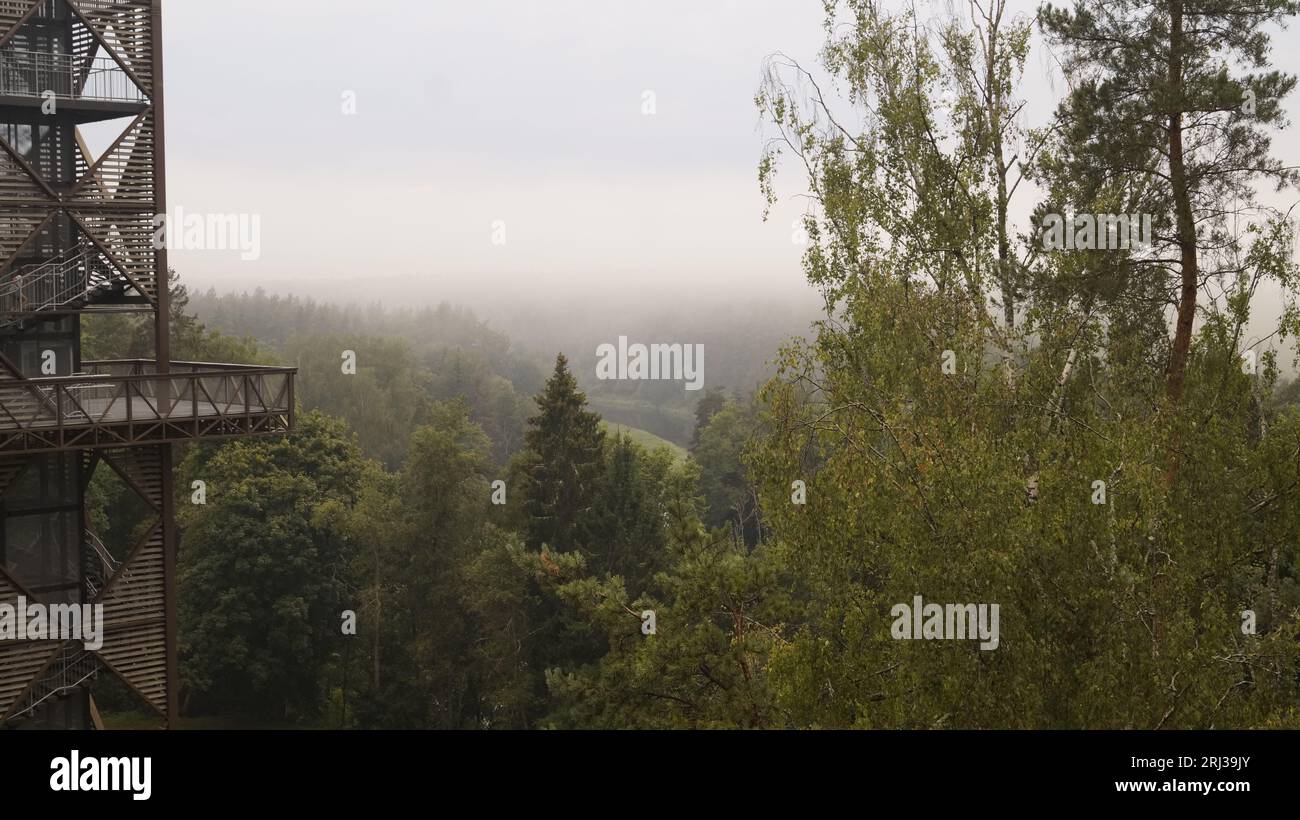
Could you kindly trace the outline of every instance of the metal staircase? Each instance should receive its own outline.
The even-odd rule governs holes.
[[[99,538],[87,528],[84,532],[85,555],[83,561],[88,600],[93,600],[121,567],[121,562],[117,561]]]
[[[40,677],[33,681],[25,694],[24,703],[14,711],[13,717],[30,717],[41,704],[52,699],[64,697],[76,691],[80,686],[98,675],[101,665],[94,653],[86,650],[76,640],[62,646]]]
[[[16,274],[0,284],[0,330],[12,327],[26,328],[38,321],[41,313],[79,309],[107,297],[122,295],[127,283],[105,258],[99,248],[83,241],[48,261],[19,270]]]

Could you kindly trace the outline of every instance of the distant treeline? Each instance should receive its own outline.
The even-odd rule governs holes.
[[[505,386],[489,377],[505,379],[517,394],[534,394],[557,351],[569,356],[573,372],[595,408],[611,421],[646,430],[681,445],[688,443],[694,426],[693,411],[701,392],[686,390],[682,381],[602,381],[595,378],[598,346],[624,336],[635,343],[703,344],[705,387],[740,396],[752,395],[774,372],[770,362],[782,342],[806,333],[816,316],[814,304],[695,305],[678,310],[631,306],[600,308],[588,305],[500,314],[485,320],[469,309],[444,303],[436,307],[390,309],[379,305],[332,305],[301,297],[273,295],[263,291],[223,294],[211,290],[191,295],[190,309],[201,322],[228,336],[255,339],[259,346],[304,369],[301,385],[306,403],[352,420],[348,406],[335,395],[357,388],[357,383],[317,383],[329,377],[342,350],[350,349],[367,358],[377,354],[390,358],[383,368],[412,368],[414,380],[433,398],[448,398],[466,387],[474,418],[510,446],[517,444],[518,416],[509,412]]]

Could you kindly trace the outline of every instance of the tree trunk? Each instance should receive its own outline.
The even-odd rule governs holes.
[[[1167,82],[1171,109],[1168,113],[1168,135],[1170,174],[1181,266],[1181,285],[1174,339],[1167,373],[1166,396],[1171,409],[1176,409],[1183,396],[1196,308],[1199,277],[1195,223],[1191,205],[1191,197],[1184,159],[1182,111],[1183,101],[1183,0],[1169,0],[1170,32]],[[1164,570],[1166,563],[1158,554],[1153,554],[1152,579],[1152,656],[1159,656],[1165,637],[1165,624],[1159,605],[1166,587]],[[1172,494],[1179,466],[1179,441],[1175,434],[1168,452],[1164,479],[1167,493]]]
[[[374,552],[375,560],[375,621],[373,625],[373,690],[378,692],[380,685],[380,673],[381,665],[380,656],[382,624],[381,619],[381,602],[382,586],[381,563],[377,538]]]
[[[1199,277],[1196,230],[1183,153],[1183,127],[1181,111],[1173,110],[1168,113],[1168,134],[1170,173],[1181,265],[1181,288],[1175,333],[1168,369],[1166,394],[1171,404],[1178,405],[1183,395],[1197,301]],[[1170,0],[1170,41],[1168,75],[1169,91],[1175,108],[1182,106],[1183,79],[1182,75],[1183,25],[1181,0]]]
[[[987,98],[993,157],[996,166],[997,178],[996,223],[999,285],[1002,291],[1004,320],[1009,337],[1015,326],[1015,309],[1017,298],[1012,273],[1012,265],[1008,226],[1009,199],[1007,181],[1009,171],[1005,158],[1003,135],[1003,101],[996,71],[1002,4],[998,4],[992,11],[993,15],[987,35],[986,79]]]

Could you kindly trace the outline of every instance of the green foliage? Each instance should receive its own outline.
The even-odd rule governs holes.
[[[340,529],[339,510],[355,501],[363,465],[356,447],[341,424],[315,412],[301,416],[296,434],[285,438],[237,441],[215,449],[194,448],[180,469],[178,487],[183,494],[179,520],[184,532],[179,569],[182,670],[188,707],[197,711],[228,710],[280,717],[311,717],[320,704],[321,673],[332,634],[338,633],[350,551]],[[207,483],[207,505],[190,505],[188,487],[192,479]]]
[[[1282,600],[1296,549],[1294,513],[1278,505],[1295,492],[1300,441],[1292,415],[1264,424],[1260,404],[1276,375],[1267,361],[1256,378],[1242,372],[1237,344],[1258,273],[1294,285],[1279,225],[1265,221],[1226,311],[1204,322],[1192,344],[1185,396],[1176,413],[1161,404],[1165,368],[1148,352],[1165,329],[1162,317],[1131,294],[1103,319],[1087,291],[1115,260],[1052,261],[1052,286],[1029,289],[1024,334],[1014,338],[987,315],[994,288],[1008,289],[985,260],[998,240],[997,196],[987,184],[966,188],[964,180],[997,180],[996,152],[962,149],[968,107],[997,108],[997,101],[964,93],[953,39],[942,39],[951,68],[942,69],[908,12],[892,18],[870,3],[851,3],[850,25],[834,27],[826,66],[848,82],[852,101],[870,109],[862,133],[823,130],[824,120],[802,116],[791,97],[770,84],[759,99],[807,168],[819,209],[808,220],[813,243],[804,259],[808,279],[828,292],[828,315],[814,341],[787,349],[780,376],[764,390],[764,431],[749,456],[774,550],[807,592],[807,615],[770,654],[769,689],[795,725],[861,727],[1188,727],[1282,725],[1295,719],[1298,617]],[[999,604],[1002,640],[994,652],[967,641],[894,640],[891,608],[920,594],[928,601]],[[958,82],[958,113],[951,141],[933,140],[929,85]],[[1094,124],[1120,142],[1108,149],[1112,163],[1122,164],[1130,138],[1103,115]],[[1084,161],[1071,171],[1082,184],[1112,178]],[[1242,634],[1242,610],[1261,613],[1259,634]],[[807,481],[807,505],[790,503],[794,479]],[[760,170],[768,184],[776,164],[769,157]],[[1106,7],[1107,21],[1136,4]],[[1113,54],[1101,40],[1079,48]],[[1142,51],[1146,75],[1160,67]],[[1105,482],[1106,500],[1097,504],[1097,482]],[[1004,350],[1000,367],[988,353]],[[997,37],[985,21],[986,43]]]
[[[708,424],[712,417],[726,405],[727,401],[726,395],[722,390],[710,388],[697,403],[694,411],[695,419],[690,448],[692,452],[699,444],[700,433]]]
[[[254,341],[246,337],[239,339],[206,327],[191,312],[189,293],[173,270],[170,281],[170,342],[172,359],[180,361],[221,362],[256,364],[270,364],[269,360],[261,355]],[[155,358],[154,342],[155,330],[151,314],[109,314],[88,316],[83,319],[82,355],[85,360],[102,360],[124,358]]]
[[[493,461],[502,464],[522,446],[522,432],[528,413],[526,395],[541,385],[541,371],[531,360],[513,351],[510,340],[467,311],[443,304],[431,309],[386,311],[378,306],[341,308],[305,299],[269,295],[261,290],[251,293],[217,296],[212,290],[194,297],[193,309],[221,332],[256,337],[277,361],[299,367],[298,398],[308,409],[320,409],[346,420],[358,435],[363,452],[395,470],[402,464],[411,431],[428,420],[423,415],[429,402],[462,400],[468,403],[471,418],[490,435]],[[356,353],[357,373],[344,374],[341,356],[347,349]]]
[[[731,401],[716,411],[698,435],[698,443],[693,452],[694,459],[700,466],[700,487],[706,502],[705,524],[710,527],[726,526],[743,537],[746,544],[753,545],[760,541],[762,522],[756,496],[742,458],[756,430],[755,409]]]
[[[517,466],[527,517],[525,542],[531,550],[547,545],[553,550],[568,551],[588,541],[592,503],[598,491],[604,467],[603,452],[605,434],[598,415],[586,410],[586,397],[579,389],[562,353],[557,357],[553,374],[537,399],[538,413],[530,419],[525,438],[526,448]]]
[[[682,464],[689,455],[686,449],[649,432],[641,429],[602,421],[602,429],[606,430],[607,440],[614,436],[624,436],[648,451],[665,450],[674,464]]]
[[[696,475],[690,470],[672,476],[664,506],[669,532],[667,568],[656,576],[657,595],[631,596],[621,578],[586,576],[582,560],[555,563],[538,573],[548,589],[573,606],[602,632],[609,648],[599,661],[579,668],[548,670],[547,681],[554,705],[548,723],[558,727],[615,728],[759,728],[785,725],[769,690],[766,660],[774,645],[781,643],[781,621],[789,616],[791,605],[778,584],[778,567],[764,551],[751,554],[725,531],[706,532],[698,517],[699,500],[693,496]],[[643,614],[647,609],[655,612],[655,634],[643,633]]]
[[[352,573],[358,580],[360,628],[355,640],[367,646],[363,662],[370,675],[354,715],[357,726],[401,728],[504,728],[524,726],[537,682],[530,675],[520,649],[527,631],[524,576],[512,558],[510,538],[487,521],[489,441],[461,404],[439,404],[430,408],[430,423],[412,434],[408,458],[399,475],[371,473],[347,519],[346,530],[356,550]]]
[[[417,364],[409,347],[401,341],[365,336],[309,336],[297,339],[287,353],[288,360],[298,368],[297,391],[302,405],[347,420],[356,432],[363,452],[376,458],[390,469],[395,469],[403,462],[410,433],[420,421],[428,402],[431,375]],[[344,351],[352,351],[356,357],[356,373],[344,372]]]
[[[1175,493],[1167,493],[1162,444],[1170,436],[1163,417],[1116,418],[1107,412],[1102,372],[1055,416],[1027,403],[1001,379],[1001,370],[974,368],[951,378],[933,367],[906,371],[894,363],[919,357],[909,348],[926,343],[930,312],[899,312],[901,288],[882,287],[868,300],[852,300],[854,335],[825,332],[817,347],[789,352],[787,376],[769,387],[770,433],[755,459],[764,506],[784,561],[810,588],[813,617],[772,659],[773,688],[799,725],[878,727],[1189,727],[1263,725],[1295,696],[1297,616],[1279,607],[1258,637],[1240,634],[1242,609],[1269,610],[1268,565],[1295,551],[1293,512],[1275,507],[1297,480],[1295,418],[1272,427],[1265,448],[1249,445],[1250,394],[1246,378],[1228,379],[1237,399],[1208,422],[1179,429],[1187,455]],[[930,601],[999,603],[1002,645],[985,653],[970,642],[897,641],[889,635],[890,609],[920,594]],[[1198,386],[1225,380],[1203,360],[1188,401],[1203,407],[1213,398]],[[788,503],[792,476],[808,481],[808,505]],[[1020,384],[1035,384],[1034,367],[1050,371],[1050,360],[1031,364]],[[1092,503],[1097,480],[1106,482],[1107,504]]]
[[[664,495],[672,464],[670,451],[661,449],[648,453],[628,437],[620,435],[606,441],[605,466],[599,492],[594,501],[589,543],[584,550],[592,570],[604,576],[619,576],[636,595],[645,590],[664,559],[666,533],[662,512]]]

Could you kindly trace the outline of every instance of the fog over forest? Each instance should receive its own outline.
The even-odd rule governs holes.
[[[1300,182],[1300,0],[665,0],[654,3],[384,0],[166,0],[167,128],[162,128],[160,1],[0,0],[0,291],[0,725],[23,728],[1145,730],[1300,729]],[[10,632],[27,592],[108,612],[103,643]],[[1056,746],[998,757],[971,746],[911,765],[890,737],[877,769],[947,778],[958,760],[993,761],[1004,780],[1015,761],[1061,757]],[[1121,764],[1151,739],[1098,733]],[[1211,757],[1243,770],[1250,748],[1235,734]],[[624,754],[635,775],[671,770],[673,757]],[[332,750],[311,778],[372,755]]]

